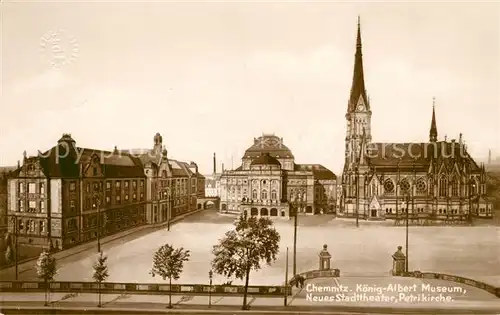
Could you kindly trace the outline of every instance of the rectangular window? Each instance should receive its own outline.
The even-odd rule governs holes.
[[[135,189],[137,188],[137,181],[133,180],[135,181],[132,181],[132,188]]]
[[[116,198],[116,203],[119,204],[121,203],[121,196],[117,195]]]
[[[75,204],[75,200],[70,200],[70,207],[72,211],[75,209],[76,205]]]
[[[40,201],[40,210],[43,214],[45,211],[45,203],[42,199],[42,201]]]
[[[45,194],[45,186],[43,182],[42,181],[39,185],[39,190],[40,194]]]
[[[19,220],[18,223],[18,230],[21,231],[24,229],[24,224],[23,220]]]
[[[39,221],[39,232],[42,233],[46,233],[46,226],[45,221]]]
[[[36,201],[29,201],[29,212],[36,212]]]
[[[121,188],[121,182],[120,181],[116,181],[115,184],[115,188],[117,189]]]
[[[142,179],[140,182],[140,186],[141,188],[144,187],[144,182]]]
[[[28,186],[28,193],[33,194],[37,193],[36,192],[36,184],[34,183],[29,183]]]
[[[137,200],[137,196],[136,193],[133,193],[132,199],[134,200],[132,201],[136,201]]]
[[[127,188],[125,189],[129,188],[129,181],[125,181],[124,184],[124,188]]]
[[[25,211],[24,208],[24,200],[19,200],[18,202],[18,206],[19,212],[23,212]]]
[[[87,183],[86,186],[86,190],[85,188],[86,193],[90,193],[90,183]]]
[[[19,193],[24,193],[24,185],[23,183],[19,183],[18,187]]]
[[[110,181],[106,181],[106,189],[109,190],[111,189],[111,182]]]
[[[98,176],[98,171],[97,167],[93,167],[93,176]]]
[[[100,185],[100,183],[96,182],[93,183],[93,188],[94,192],[99,191]]]
[[[85,202],[85,207],[86,209],[90,209],[91,207],[91,202],[90,198],[87,198]]]
[[[129,195],[127,194],[125,194],[125,200],[128,201],[129,199]]]
[[[110,196],[106,196],[106,204],[110,204],[111,203],[111,199]]]
[[[76,184],[75,182],[71,182],[70,185],[70,191],[73,192],[76,190]]]
[[[28,225],[27,229],[28,228],[30,233],[36,232],[35,231],[35,224],[34,220],[30,220],[28,221]]]
[[[144,193],[141,192],[140,195],[140,200],[142,201],[144,198]]]

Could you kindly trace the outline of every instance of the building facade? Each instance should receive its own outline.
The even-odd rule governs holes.
[[[196,199],[204,186],[203,178],[197,171],[197,165],[168,159],[166,150],[162,145],[162,140],[159,134],[155,135],[153,149],[140,152],[127,152],[116,150],[106,151],[77,147],[70,134],[64,134],[56,146],[45,152],[33,157],[24,156],[22,165],[12,173],[7,183],[8,207],[8,232],[17,235],[19,245],[51,248],[58,250],[70,247],[80,243],[96,240],[98,236],[104,236],[142,225],[166,222],[179,215],[196,209]],[[198,181],[203,184],[202,188],[198,188]]]
[[[320,164],[296,164],[295,159],[290,149],[283,144],[283,139],[274,135],[264,134],[260,137],[254,139],[254,143],[244,153],[241,166],[234,170],[226,170],[221,174],[220,184],[221,212],[238,213],[246,212],[251,215],[277,217],[286,217],[293,215],[295,208],[299,213],[310,214],[317,214],[335,211],[336,195],[336,178],[335,174]]]
[[[459,140],[439,140],[434,104],[432,112],[429,141],[421,143],[372,143],[371,124],[372,108],[365,89],[360,26],[358,22],[357,38],[353,80],[346,116],[345,160],[342,178],[342,191],[339,216],[378,220],[383,219],[409,219],[416,223],[427,224],[431,221],[462,222],[470,220],[472,216],[492,217],[492,205],[486,194],[486,177],[484,165],[479,166],[469,154],[460,134]]]
[[[8,208],[8,179],[16,168],[17,167],[0,167],[0,235],[7,231]]]

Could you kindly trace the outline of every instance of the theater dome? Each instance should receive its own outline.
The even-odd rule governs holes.
[[[247,149],[243,158],[248,158],[253,159],[263,155],[264,153],[268,153],[272,157],[279,159],[295,159],[291,151],[288,147],[283,144],[283,139],[272,134],[264,134],[258,138],[254,138],[254,142],[252,146]]]
[[[273,157],[268,153],[263,153],[262,155],[255,159],[251,162],[251,166],[260,165],[276,165],[281,166],[281,164],[277,159]]]

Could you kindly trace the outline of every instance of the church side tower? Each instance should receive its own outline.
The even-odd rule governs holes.
[[[435,111],[435,99],[433,99],[433,104],[432,117],[430,130],[429,137],[429,142],[437,142],[437,139],[438,135],[436,122]]]
[[[362,53],[362,45],[360,25],[360,20],[358,16],[357,40],[352,85],[349,98],[346,116],[347,125],[345,143],[345,161],[344,170],[350,170],[358,163],[361,143],[361,140],[366,144],[371,142],[371,110],[365,87],[364,76]]]

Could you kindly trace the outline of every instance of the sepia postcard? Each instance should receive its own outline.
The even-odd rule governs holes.
[[[181,1],[24,1],[4,0],[0,2],[1,37],[0,166],[0,314],[500,314],[500,2]]]

